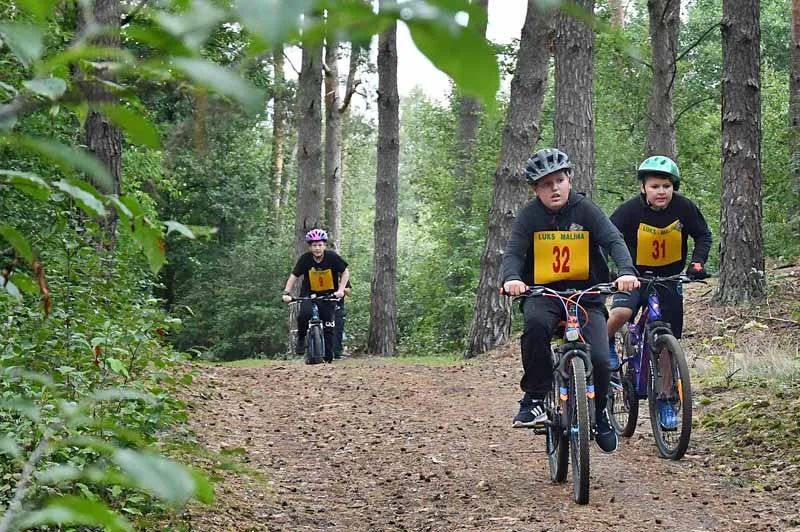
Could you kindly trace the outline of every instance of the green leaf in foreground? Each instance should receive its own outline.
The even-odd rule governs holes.
[[[244,80],[233,72],[225,68],[205,60],[182,57],[173,58],[173,65],[182,71],[197,83],[210,88],[222,94],[233,98],[242,104],[244,108],[251,112],[257,112],[262,110],[265,101],[263,92]]]
[[[26,514],[19,522],[19,528],[23,529],[49,525],[83,525],[95,527],[102,527],[111,532],[129,532],[134,530],[131,524],[128,520],[112,511],[104,503],[88,500],[74,496],[62,496],[49,499],[44,508]]]
[[[97,196],[87,189],[91,185],[75,181],[61,180],[53,183],[53,186],[69,194],[86,213],[91,215],[102,216],[106,216],[106,210],[103,204]]]
[[[194,233],[190,228],[185,225],[180,223],[173,220],[165,221],[164,223],[167,229],[167,235],[174,231],[178,232],[184,236],[190,239],[194,239],[197,237]]]
[[[16,188],[36,199],[41,200],[45,200],[49,197],[50,187],[41,177],[31,173],[12,170],[0,170],[0,183],[7,184]]]
[[[30,245],[21,233],[13,227],[5,224],[0,226],[0,237],[4,238],[14,249],[17,253],[31,264],[33,263],[34,257],[33,251]]]
[[[314,4],[314,0],[236,0],[235,7],[240,19],[246,27],[266,42],[269,46],[273,47],[281,43],[288,34],[299,25],[301,15],[307,13]]]
[[[183,506],[190,498],[194,497],[203,502],[210,503],[213,499],[213,493],[209,484],[201,475],[196,474],[187,467],[177,462],[155,455],[143,453],[128,449],[118,449],[113,456],[113,460],[135,483],[138,487],[176,506]]]
[[[476,96],[487,106],[494,106],[500,80],[498,63],[493,48],[483,37],[471,29],[462,27],[446,28],[430,21],[410,20],[408,24],[412,38],[417,47],[432,61],[435,66],[450,76],[464,93]]]
[[[147,146],[154,148],[158,148],[160,144],[160,135],[158,129],[141,113],[119,105],[115,105],[106,104],[100,106],[101,113],[123,130],[128,138],[132,143]]]
[[[67,88],[67,84],[63,79],[56,77],[51,77],[49,78],[41,78],[23,81],[23,84],[26,88],[35,93],[55,101],[63,95]]]
[[[8,141],[36,152],[54,161],[63,169],[67,171],[78,169],[89,175],[101,188],[112,189],[112,178],[107,169],[99,160],[84,150],[63,144],[51,139],[18,136],[8,139]]]
[[[11,22],[5,21],[0,23],[0,36],[7,45],[22,64],[27,67],[34,61],[40,57],[44,49],[42,32],[40,28],[31,24],[20,22]]]

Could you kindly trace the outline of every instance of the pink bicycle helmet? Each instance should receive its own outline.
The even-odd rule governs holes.
[[[327,234],[324,230],[315,228],[306,233],[305,238],[306,242],[311,243],[311,242],[320,241],[327,242],[328,238]]]

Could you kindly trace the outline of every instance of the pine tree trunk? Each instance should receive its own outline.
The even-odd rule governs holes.
[[[273,186],[273,195],[272,202],[274,223],[278,228],[281,224],[282,214],[281,199],[284,189],[287,185],[284,181],[284,157],[286,109],[285,95],[286,95],[284,68],[283,46],[281,46],[274,50],[272,59],[274,72],[273,91],[273,127],[272,132],[270,169],[272,174]]]
[[[758,0],[723,0],[723,15],[721,24],[723,40],[722,117],[722,177],[721,256],[720,277],[716,300],[723,304],[735,304],[761,298],[766,292],[764,269],[762,226],[761,154],[760,61],[760,17]]]
[[[789,113],[790,160],[793,178],[795,195],[800,195],[800,0],[792,0],[791,36],[790,51],[790,78]],[[800,201],[795,201],[795,214],[800,215]]]
[[[102,104],[119,104],[119,99],[101,84],[83,79],[81,84],[90,108],[84,126],[84,144],[105,166],[112,178],[112,183],[98,183],[91,179],[92,184],[100,191],[119,195],[121,191],[122,147],[122,132],[102,114],[95,107]],[[95,23],[111,29],[92,41],[93,45],[111,48],[120,48],[119,28],[121,23],[119,0],[96,0],[94,7]],[[117,213],[112,208],[102,222],[103,241],[98,247],[112,253],[116,243]],[[96,79],[114,82],[117,77],[105,67],[98,67],[91,73]]]
[[[540,129],[538,122],[547,83],[547,73],[552,32],[551,23],[553,14],[539,12],[535,2],[530,0],[521,37],[516,69],[512,82],[506,125],[503,129],[499,159],[494,177],[494,189],[481,265],[479,284],[477,290],[474,314],[465,354],[469,358],[484,353],[507,341],[511,331],[511,303],[507,297],[499,295],[502,255],[517,212],[527,200],[527,185],[521,174],[525,163],[530,156],[539,137]]]
[[[481,106],[477,99],[469,96],[461,96],[459,110],[459,126],[456,158],[456,162],[453,175],[455,179],[454,194],[454,201],[458,218],[467,217],[471,211],[472,195],[474,191],[475,175],[471,167],[473,160],[473,149],[477,139],[481,114]],[[486,33],[486,18],[480,24],[474,25],[474,30],[484,37]],[[488,9],[489,0],[480,0],[480,7],[485,13]],[[453,232],[460,235],[460,231]]]
[[[592,29],[584,23],[559,10],[556,20],[555,55],[555,135],[556,147],[567,153],[574,165],[572,186],[577,191],[592,196],[594,177],[594,148],[593,99],[593,51],[594,37]],[[576,5],[584,9],[590,17],[593,16],[594,0],[577,0]]]
[[[325,74],[325,109],[326,113],[325,154],[325,179],[326,183],[325,206],[325,222],[330,238],[329,244],[335,249],[339,249],[341,226],[341,210],[343,183],[342,178],[342,114],[340,110],[339,71],[338,67],[339,57],[339,43],[333,37],[327,37],[325,60],[327,68]]]
[[[680,21],[680,0],[648,0],[648,7],[650,22],[650,37],[652,53],[651,61],[653,73],[650,97],[648,107],[649,126],[645,152],[647,156],[661,155],[677,159],[677,150],[673,103],[673,88],[677,72],[676,63],[678,36]]]
[[[393,24],[379,36],[378,61],[378,127],[377,176],[375,194],[376,201],[375,210],[373,274],[371,288],[370,327],[368,339],[368,353],[393,357],[396,349],[397,321],[396,284],[397,268],[398,195],[399,163],[399,100],[397,84],[397,55],[396,40],[397,24]],[[381,0],[382,6],[387,0]]]
[[[608,4],[611,26],[612,28],[620,30],[624,29],[624,23],[625,7],[622,0],[609,0]]]
[[[322,169],[322,129],[321,98],[322,82],[321,47],[317,45],[303,45],[302,66],[298,81],[297,101],[296,106],[298,115],[297,136],[297,150],[298,170],[296,200],[296,256],[300,255],[306,251],[304,236],[310,229],[321,226],[321,219],[324,183]]]

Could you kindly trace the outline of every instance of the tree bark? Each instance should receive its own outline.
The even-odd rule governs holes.
[[[298,164],[296,202],[296,257],[306,252],[305,233],[315,227],[320,227],[323,202],[322,145],[321,98],[322,82],[321,47],[317,45],[304,44],[302,54],[302,66],[298,80],[297,107],[298,118],[297,133],[297,156]]]
[[[793,177],[795,195],[800,195],[800,0],[792,0],[791,38],[790,49],[790,75],[789,112],[790,165]],[[794,212],[800,214],[800,206],[796,206],[799,202],[795,202],[796,208]]]
[[[339,249],[339,240],[341,229],[342,176],[342,114],[340,110],[339,71],[338,67],[339,59],[339,43],[331,36],[327,36],[325,52],[325,110],[326,114],[325,133],[325,179],[326,183],[325,206],[325,221],[330,238],[329,243],[334,249]]]
[[[764,267],[762,224],[760,68],[760,23],[759,0],[723,0],[722,35],[723,67],[722,90],[722,167],[721,260],[719,284],[715,297],[717,302],[724,304],[736,304],[760,298],[766,294]]]
[[[476,98],[462,95],[460,99],[459,114],[459,126],[455,169],[453,174],[455,179],[454,188],[454,202],[459,217],[468,216],[471,211],[472,201],[472,196],[474,192],[475,176],[471,167],[473,160],[473,149],[477,139],[481,115],[481,105]],[[485,18],[480,24],[470,24],[481,37],[485,37],[487,26]],[[485,14],[488,9],[489,0],[479,0],[479,5]],[[454,233],[461,235],[460,231]]]
[[[567,153],[574,165],[572,186],[577,191],[592,196],[594,177],[594,148],[593,99],[593,52],[594,36],[591,27],[560,10],[556,18],[555,57],[555,133],[556,147]],[[589,16],[593,16],[594,0],[578,0],[574,3],[585,10]]]
[[[272,131],[270,167],[273,184],[273,194],[272,201],[274,222],[277,228],[281,225],[282,212],[281,199],[284,189],[287,185],[284,181],[285,131],[286,115],[284,63],[283,46],[280,46],[274,50],[272,60],[274,72],[273,91],[273,126]]]
[[[523,167],[538,140],[540,131],[538,121],[546,88],[550,45],[552,40],[551,13],[539,13],[535,0],[529,0],[525,22],[522,31],[516,69],[511,84],[510,100],[501,142],[500,156],[494,176],[493,198],[489,214],[487,233],[481,260],[481,268],[473,319],[465,353],[467,359],[484,353],[507,341],[511,330],[511,302],[507,297],[499,295],[497,291],[500,285],[500,272],[504,247],[509,237],[516,213],[527,200],[527,186],[522,174]]]
[[[680,26],[680,0],[648,0],[648,8],[650,21],[651,61],[653,73],[648,110],[649,126],[645,150],[646,156],[661,155],[677,159],[677,149],[673,102],[673,89],[677,71],[676,64],[679,24]]]
[[[609,0],[608,5],[611,27],[620,30],[624,29],[624,22],[625,8],[622,0]]]
[[[100,83],[84,80],[80,83],[89,104],[89,111],[84,126],[84,143],[90,152],[101,161],[108,170],[113,180],[110,184],[99,183],[90,178],[88,179],[95,187],[103,192],[119,195],[121,191],[122,149],[122,131],[112,123],[98,110],[97,106],[104,104],[118,104],[120,100]],[[119,0],[96,0],[94,6],[94,18],[96,23],[110,29],[94,39],[92,44],[111,48],[120,48],[119,30],[121,21]],[[116,240],[117,215],[115,209],[110,209],[106,217],[101,222],[104,241],[98,246],[111,254],[115,248]],[[112,82],[117,79],[113,72],[104,67],[97,67],[93,74],[97,79]]]
[[[393,357],[396,351],[397,321],[396,284],[397,268],[398,192],[399,168],[399,98],[397,84],[397,71],[396,22],[379,36],[378,61],[378,128],[376,196],[375,212],[373,274],[371,286],[370,328],[368,339],[368,353]],[[381,0],[382,7],[387,0]]]

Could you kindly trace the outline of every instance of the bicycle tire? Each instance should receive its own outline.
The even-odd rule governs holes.
[[[660,355],[651,357],[651,378],[648,385],[648,399],[652,431],[660,456],[667,459],[678,460],[683,457],[690,443],[692,423],[692,394],[690,374],[684,353],[678,341],[673,335],[663,334],[658,336],[652,350]],[[655,384],[656,379],[659,374],[656,361],[658,357],[663,356],[665,352],[669,353],[671,361],[670,365],[673,376],[673,390],[669,391],[678,398],[679,408],[678,418],[679,426],[674,430],[666,430],[661,426],[657,404],[658,390]]]
[[[573,487],[573,498],[579,504],[587,504],[589,500],[589,485],[590,481],[589,470],[589,404],[586,392],[586,376],[584,362],[580,357],[574,356],[571,360],[571,366],[568,404],[570,412],[569,418],[570,422],[569,432],[570,436],[570,451],[572,463]]]
[[[563,416],[559,409],[558,379],[553,379],[553,385],[545,401],[548,414],[548,423],[546,431],[546,448],[548,456],[548,465],[550,478],[553,482],[562,483],[566,481],[568,469],[569,455],[569,439],[563,423]]]
[[[639,399],[635,384],[634,368],[632,363],[628,362],[620,370],[620,383],[621,389],[617,389],[611,384],[609,388],[609,393],[607,403],[607,409],[611,423],[618,435],[625,437],[631,437],[634,433],[638,419],[639,405]],[[633,347],[629,345],[630,339],[630,332],[625,328],[616,336],[618,352],[627,357],[633,353]]]
[[[324,352],[324,341],[320,327],[315,326],[311,328],[309,336],[309,357],[311,361],[311,364],[318,364],[323,362]]]

